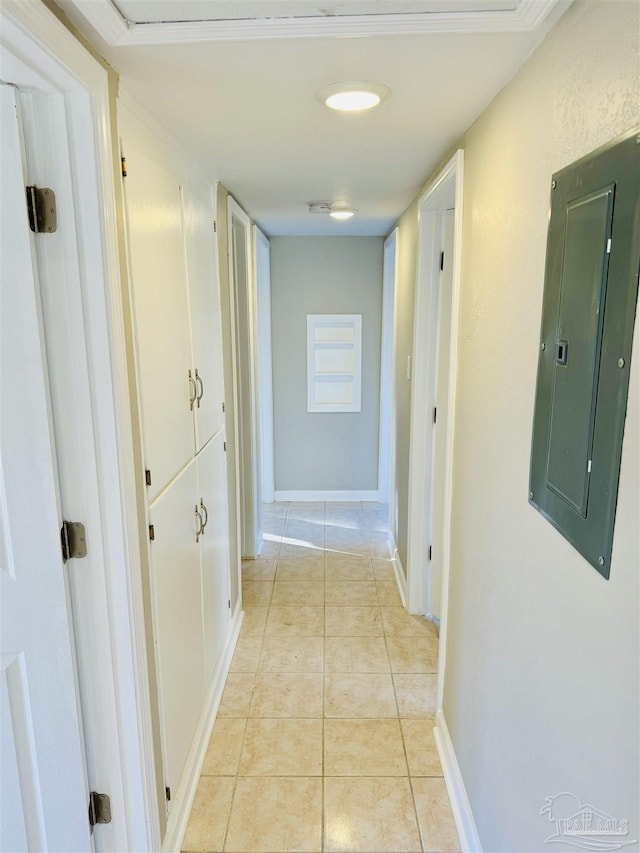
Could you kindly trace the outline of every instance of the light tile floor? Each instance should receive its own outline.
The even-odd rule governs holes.
[[[183,846],[190,853],[233,851],[240,853],[283,853],[289,851],[361,851],[368,853],[415,851],[457,852],[460,848],[433,736],[438,639],[432,624],[424,618],[409,616],[402,607],[386,545],[387,506],[369,503],[279,503],[264,507],[265,548],[259,560],[243,562],[244,622],[213,732]]]

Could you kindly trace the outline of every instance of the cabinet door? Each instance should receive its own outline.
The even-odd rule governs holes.
[[[202,566],[205,675],[207,686],[209,686],[222,654],[231,616],[229,604],[230,565],[226,470],[226,453],[224,449],[224,431],[220,430],[197,457],[200,492],[208,516],[206,526],[200,541]]]
[[[155,643],[156,647],[161,720],[164,751],[166,785],[176,790],[202,709],[205,692],[204,679],[201,575],[199,553],[199,546],[196,542],[196,521],[197,471],[194,459],[172,484],[150,507],[149,513],[155,539],[150,543],[151,559],[151,580]]]
[[[135,315],[138,370],[141,388],[145,465],[151,470],[152,486],[148,497],[153,498],[176,474],[193,455],[194,447],[193,415],[190,409],[190,387],[188,372],[191,366],[191,351],[180,189],[173,174],[126,139],[127,168],[125,187],[129,250]]]
[[[222,336],[213,206],[211,202],[185,188],[183,195],[185,234],[189,288],[194,369],[198,370],[198,394],[196,408],[196,446],[199,450],[223,425],[224,384],[222,357]]]

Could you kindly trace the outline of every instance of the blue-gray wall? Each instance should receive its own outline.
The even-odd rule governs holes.
[[[377,490],[383,249],[383,237],[273,237],[271,243],[272,329],[274,411],[275,491]],[[362,364],[362,411],[358,413],[307,413],[307,314],[363,314]]]

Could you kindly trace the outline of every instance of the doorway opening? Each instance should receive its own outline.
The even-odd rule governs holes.
[[[425,192],[419,203],[419,215],[414,350],[414,376],[412,390],[408,538],[408,608],[410,613],[428,615],[440,629],[440,643],[438,674],[438,708],[441,708],[446,646],[446,625],[450,547],[450,534],[457,363],[462,228],[463,152],[459,150]]]

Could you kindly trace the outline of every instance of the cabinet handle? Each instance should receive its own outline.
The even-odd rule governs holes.
[[[193,407],[195,402],[197,398],[197,386],[196,381],[193,376],[191,369],[188,372],[188,377],[190,388],[190,398],[189,402],[190,406],[190,410],[193,411]]]
[[[208,510],[201,497],[200,504],[200,508],[204,513],[204,519],[202,527],[202,532],[203,534],[208,523]]]
[[[204,530],[203,520],[199,510],[197,503],[195,506],[195,513],[197,522],[196,537],[196,543],[198,543],[199,539],[202,534]]]
[[[199,383],[200,389],[200,393],[196,397],[197,407],[199,408],[203,396],[204,390],[203,380],[202,379],[198,372],[197,368],[195,371],[195,376],[196,388]]]

